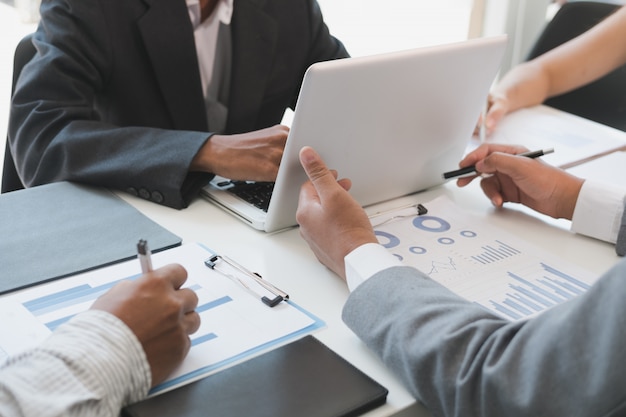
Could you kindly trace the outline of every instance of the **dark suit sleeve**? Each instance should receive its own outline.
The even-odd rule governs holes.
[[[342,42],[333,36],[331,34],[323,19],[322,12],[317,1],[309,0],[309,7],[311,11],[310,15],[312,22],[311,26],[312,30],[311,39],[312,37],[312,49],[310,55],[310,64],[317,62],[335,59],[345,58],[349,56]]]
[[[379,273],[358,287],[350,296],[344,309],[343,320],[404,382],[410,391],[437,416],[508,416],[597,416],[622,415],[626,410],[626,393],[624,386],[626,371],[626,334],[623,330],[626,323],[626,262],[621,262],[602,277],[589,291],[575,299],[555,307],[528,321],[510,322],[493,315],[479,306],[457,296],[415,269],[407,267],[390,268]]]
[[[173,130],[140,125],[128,126],[108,122],[107,116],[96,111],[96,104],[106,109],[107,85],[117,60],[110,41],[113,31],[120,30],[105,14],[99,0],[43,0],[41,7],[41,23],[34,40],[38,53],[22,72],[12,101],[9,131],[9,140],[21,180],[28,186],[64,180],[81,182],[129,191],[159,203],[178,208],[186,206],[190,198],[208,178],[200,174],[188,176],[188,168],[192,159],[210,134],[195,131]],[[126,92],[129,98],[140,93],[130,86]]]

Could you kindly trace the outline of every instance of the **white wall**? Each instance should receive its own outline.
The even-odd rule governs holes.
[[[502,74],[515,65],[525,60],[530,49],[548,20],[549,10],[552,0],[484,0],[486,4],[482,32],[483,36],[505,33],[509,34],[509,45],[501,70]]]
[[[361,56],[463,40],[467,38],[472,0],[318,0],[326,22],[334,35],[343,41],[352,56]]]

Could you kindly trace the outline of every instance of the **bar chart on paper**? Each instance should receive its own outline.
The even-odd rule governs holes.
[[[252,296],[241,286],[215,272],[204,265],[204,260],[214,254],[200,245],[188,244],[154,254],[155,268],[172,263],[180,263],[187,269],[188,277],[185,287],[192,289],[198,296],[198,305],[196,309],[201,318],[201,325],[197,332],[190,336],[191,348],[187,357],[166,381],[152,390],[152,395],[192,381],[270,347],[299,337],[321,327],[324,323],[289,300],[271,308]],[[89,307],[98,297],[123,280],[134,280],[138,278],[139,262],[133,260],[5,295],[0,298],[0,335],[12,335],[0,339],[0,364],[9,356],[37,345],[50,335],[55,329]]]
[[[494,229],[484,222],[466,215],[447,198],[441,198],[428,203],[429,214],[405,217],[402,212],[393,215],[399,218],[374,227],[380,243],[406,264],[416,267],[438,282],[471,301],[507,319],[518,320],[531,317],[583,293],[592,285],[595,279],[594,275],[572,264],[556,258],[548,257],[537,248],[518,238]]]

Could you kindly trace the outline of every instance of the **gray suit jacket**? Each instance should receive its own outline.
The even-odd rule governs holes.
[[[33,40],[38,53],[22,72],[12,102],[9,126],[9,141],[21,180],[28,186],[63,180],[76,181],[134,192],[154,201],[177,208],[184,207],[211,176],[187,173],[190,162],[210,135],[202,92],[192,27],[184,0],[42,0],[41,23]],[[240,133],[268,127],[280,122],[286,107],[294,107],[305,70],[315,62],[348,56],[341,42],[330,35],[315,0],[236,0],[231,25],[232,49],[228,119],[225,133]]]
[[[482,308],[461,298],[413,268],[397,267],[382,271],[359,286],[350,296],[343,312],[344,321],[404,382],[413,395],[427,406],[435,416],[472,416],[593,417],[626,415],[626,259],[606,273],[588,292],[573,300],[555,307],[528,321],[510,322],[493,315]]]

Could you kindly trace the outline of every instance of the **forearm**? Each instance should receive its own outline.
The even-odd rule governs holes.
[[[530,61],[520,64],[508,73],[503,79],[497,89],[511,101],[511,111],[524,107],[542,103],[548,98],[565,93],[590,83],[626,63],[626,49],[623,45],[623,40],[626,35],[626,8],[621,8],[616,13],[583,34],[541,55]]]
[[[32,123],[25,123],[21,129],[14,129],[10,139],[18,171],[27,187],[58,181],[73,181],[130,192],[157,203],[180,209],[186,206],[197,190],[188,192],[185,186],[189,179],[189,167],[194,156],[206,140],[207,134],[202,132],[190,132],[141,127],[116,127],[98,121],[68,120],[62,130],[55,134],[51,123],[46,120],[32,120],[42,118],[43,114],[64,113],[63,108],[28,116]],[[20,117],[14,112],[13,117]]]
[[[626,366],[621,357],[626,335],[615,330],[620,327],[626,312],[622,299],[626,291],[625,264],[621,265],[585,294],[574,300],[556,307],[527,322],[508,322],[457,296],[411,268],[405,267],[384,271],[367,281],[352,293],[344,309],[344,321],[403,380],[411,392],[438,416],[606,415],[626,397],[621,387]]]
[[[31,416],[36,417],[59,416],[118,416],[122,405],[141,400],[147,393],[151,382],[150,369],[140,344],[130,330],[118,319],[107,313],[90,311],[59,327],[55,333],[39,346],[10,359],[0,367],[0,416]]]
[[[509,71],[497,84],[492,91],[491,94],[494,100],[503,98],[507,101],[509,113],[519,109],[536,105],[543,103],[548,96],[550,87],[548,75],[540,64],[531,61],[520,64]]]

